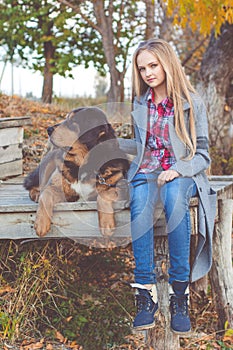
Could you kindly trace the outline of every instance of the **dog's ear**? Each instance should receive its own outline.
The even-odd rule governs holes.
[[[66,116],[66,119],[72,119],[80,112],[85,109],[84,107],[80,107],[80,108],[73,109],[73,110],[69,112]]]
[[[107,134],[111,137],[109,138],[113,137],[111,138],[116,138],[115,130],[113,128],[111,124],[108,123],[106,124]]]

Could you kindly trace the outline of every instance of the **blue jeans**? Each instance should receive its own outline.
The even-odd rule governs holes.
[[[189,204],[190,198],[196,195],[196,186],[193,178],[183,177],[178,177],[159,188],[157,184],[157,177],[161,171],[157,171],[149,174],[136,174],[130,185],[130,200],[131,222],[132,244],[135,262],[136,267],[134,271],[136,283],[145,284],[156,284],[154,248],[154,221],[155,206],[160,198],[165,212],[166,224],[166,228],[168,236],[169,256],[170,260],[169,277],[169,283],[175,281],[189,281],[190,277],[190,264],[189,260],[190,256],[191,225],[190,221]]]

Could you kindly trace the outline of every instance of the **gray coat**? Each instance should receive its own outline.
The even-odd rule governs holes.
[[[191,273],[191,282],[195,281],[201,278],[210,270],[212,261],[212,238],[214,225],[214,221],[216,213],[216,194],[210,186],[205,171],[210,166],[210,159],[208,151],[208,126],[205,106],[200,97],[193,94],[192,97],[196,121],[197,149],[195,155],[192,159],[188,161],[181,159],[187,155],[187,150],[185,146],[180,140],[175,132],[174,123],[174,118],[170,119],[169,126],[169,133],[172,146],[175,154],[176,162],[170,169],[176,170],[181,176],[188,177],[192,177],[197,186],[199,199],[198,217],[199,223],[199,231],[198,243]],[[147,103],[148,91],[139,101],[135,101],[134,105],[134,109],[132,113],[135,135],[135,139],[119,139],[120,147],[127,153],[136,155],[131,164],[128,174],[129,183],[136,173],[142,161],[146,142],[147,118]],[[184,102],[184,107],[185,119],[187,130],[189,130],[189,113],[190,107],[188,102]]]

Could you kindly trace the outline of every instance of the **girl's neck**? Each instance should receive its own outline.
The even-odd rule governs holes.
[[[166,98],[167,98],[167,91],[163,89],[161,91],[158,89],[153,89],[154,101],[154,103],[157,105],[158,104]]]

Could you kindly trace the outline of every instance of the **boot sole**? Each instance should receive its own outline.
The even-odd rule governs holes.
[[[131,327],[133,328],[133,330],[137,331],[141,330],[145,330],[149,329],[154,328],[155,324],[155,319],[154,322],[150,324],[139,326],[135,327]],[[159,309],[155,312],[154,317],[158,314],[159,310]]]
[[[155,320],[152,324],[146,325],[135,327],[133,327],[133,330],[137,331],[150,329],[153,328],[154,328],[155,324]]]
[[[171,330],[173,333],[182,337],[182,336],[185,337],[192,335],[192,330],[191,329],[187,331],[183,332],[179,331],[176,331],[171,328]]]

